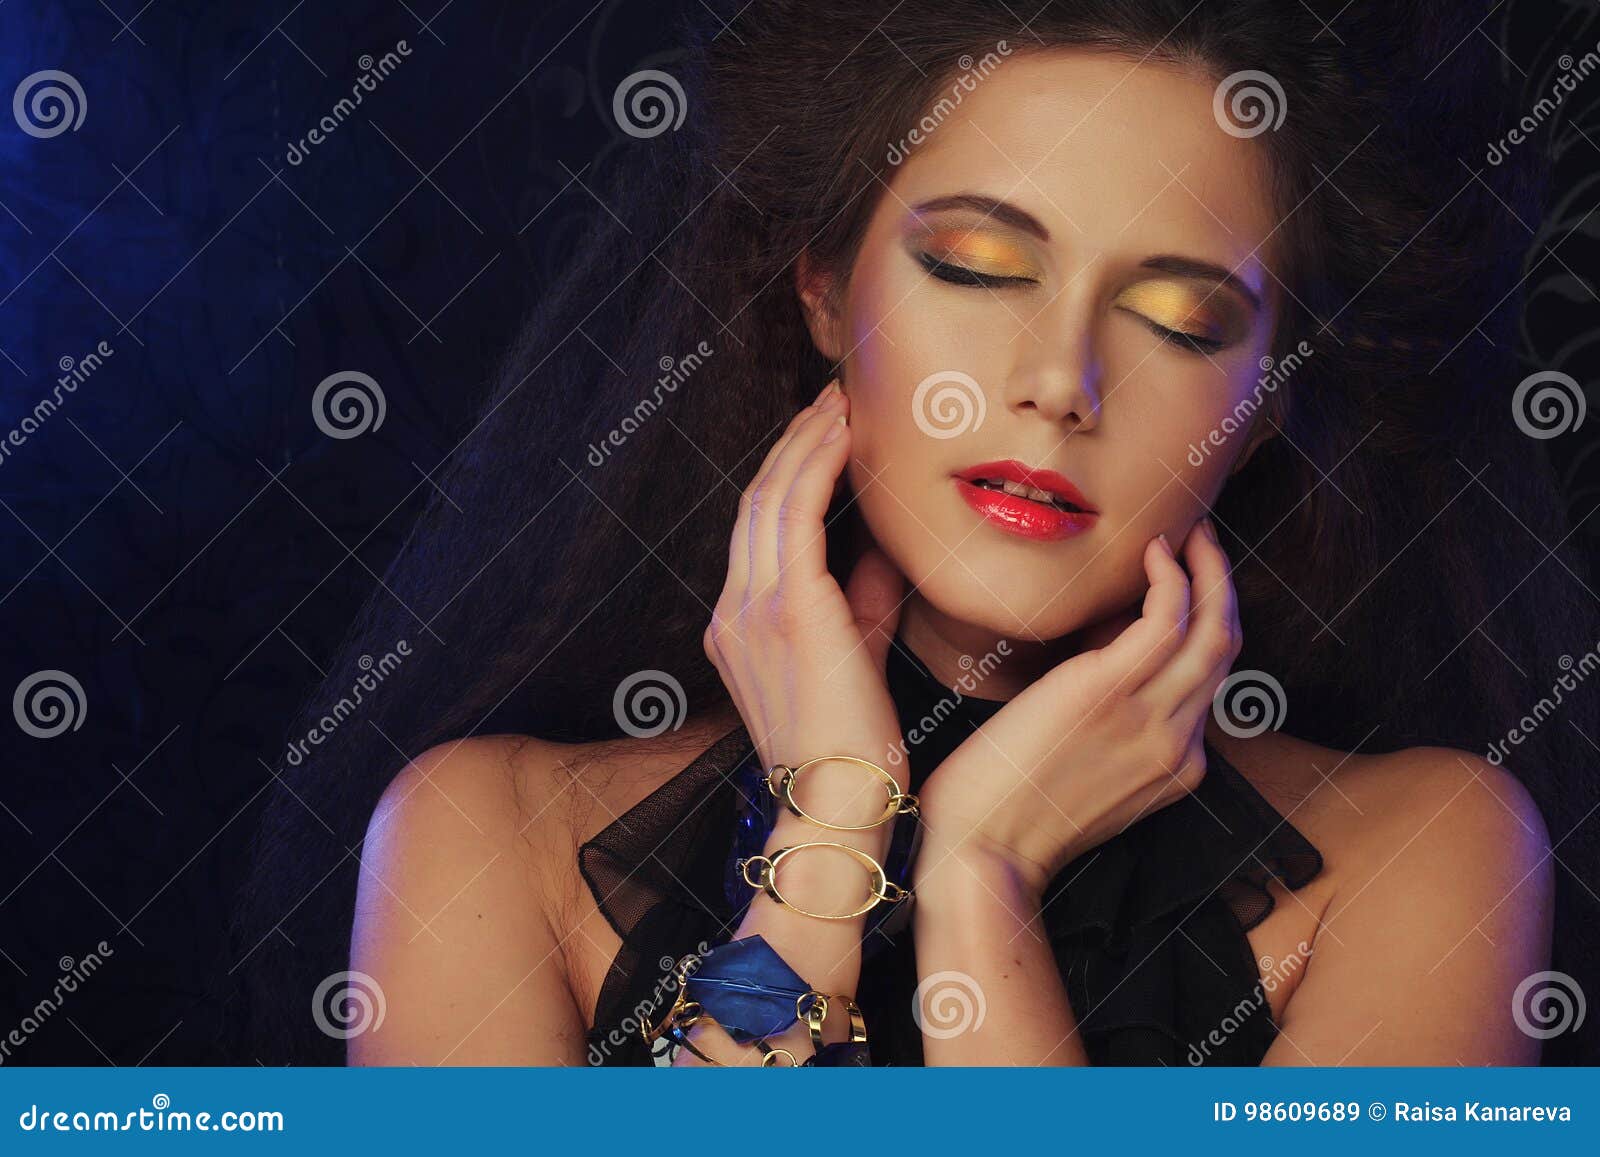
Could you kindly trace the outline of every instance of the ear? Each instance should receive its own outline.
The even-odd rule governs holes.
[[[814,346],[828,361],[837,363],[844,349],[840,323],[834,299],[834,285],[830,277],[818,271],[809,251],[803,250],[795,262],[795,281],[797,293]]]
[[[1283,416],[1283,403],[1278,394],[1274,393],[1267,403],[1258,410],[1252,424],[1246,445],[1228,473],[1230,477],[1242,470],[1260,446],[1279,434]]]

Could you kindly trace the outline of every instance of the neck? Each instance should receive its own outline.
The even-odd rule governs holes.
[[[994,700],[1010,700],[1050,670],[1083,651],[1104,646],[1139,616],[1137,606],[1058,638],[1046,640],[1033,636],[1007,633],[954,618],[936,609],[914,589],[904,604],[897,634],[937,679],[947,687],[956,686],[963,677],[972,678],[981,672],[982,682],[971,692],[978,697]]]

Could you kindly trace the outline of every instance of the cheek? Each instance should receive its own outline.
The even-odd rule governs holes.
[[[951,448],[951,441],[935,439],[918,427],[919,407],[923,426],[946,432],[953,425],[972,426],[979,405],[987,412],[999,403],[997,373],[1001,374],[1012,333],[991,320],[975,327],[972,312],[917,270],[878,270],[852,280],[849,339],[852,351],[845,362],[860,455],[866,461],[915,457],[915,442],[924,456]],[[919,395],[918,387],[926,381],[930,386]]]
[[[1140,431],[1118,463],[1118,487],[1130,507],[1135,526],[1149,531],[1148,538],[1165,530],[1176,549],[1190,525],[1215,502],[1250,434],[1250,416],[1235,421],[1236,405],[1250,396],[1248,385],[1197,381],[1182,399],[1167,397],[1128,422],[1127,428]]]

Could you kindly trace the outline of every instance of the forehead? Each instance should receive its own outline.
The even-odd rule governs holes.
[[[1261,285],[1260,267],[1272,259],[1271,237],[1277,222],[1271,196],[1271,164],[1261,139],[1235,136],[1221,129],[1212,107],[1217,81],[1200,72],[1157,61],[1082,50],[1014,52],[984,78],[971,78],[972,92],[958,90],[960,103],[923,119],[924,138],[895,175],[890,187],[908,204],[963,188],[1014,202],[1042,220],[1055,243],[1085,259],[1132,250],[1183,252],[1235,268],[1253,285]]]

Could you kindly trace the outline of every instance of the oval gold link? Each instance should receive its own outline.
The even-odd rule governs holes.
[[[874,763],[854,756],[833,755],[816,757],[797,766],[775,764],[768,774],[767,785],[769,792],[781,800],[790,812],[824,828],[837,831],[862,831],[871,829],[891,820],[903,812],[917,813],[917,798],[902,791],[891,773]],[[795,785],[806,768],[830,761],[851,763],[868,769],[879,779],[887,794],[885,809],[879,817],[866,824],[850,825],[832,823],[810,814],[795,799]]]

